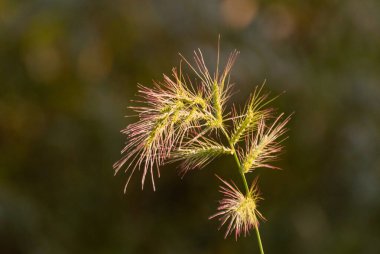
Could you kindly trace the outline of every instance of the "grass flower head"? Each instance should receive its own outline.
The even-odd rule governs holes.
[[[200,50],[194,52],[194,65],[181,55],[191,73],[183,73],[181,65],[179,69],[173,68],[171,76],[163,75],[162,82],[155,82],[152,88],[139,85],[139,104],[130,108],[138,114],[138,121],[129,125],[122,131],[127,137],[126,145],[122,151],[123,157],[114,164],[115,174],[123,167],[129,174],[125,189],[136,169],[142,169],[142,188],[148,175],[155,190],[155,177],[160,175],[159,167],[164,163],[181,161],[181,175],[195,168],[202,168],[218,156],[234,156],[238,170],[245,188],[245,193],[241,192],[233,182],[229,183],[219,178],[223,182],[219,190],[223,195],[223,199],[219,201],[218,212],[210,218],[218,217],[223,225],[227,224],[226,237],[233,233],[237,239],[241,234],[247,235],[252,229],[256,230],[261,253],[264,254],[258,229],[259,220],[264,218],[257,209],[258,203],[261,199],[257,185],[257,181],[253,180],[249,189],[246,174],[258,168],[276,168],[269,163],[277,159],[282,147],[283,136],[286,131],[285,127],[290,118],[283,119],[284,113],[275,118],[273,109],[266,107],[274,99],[269,99],[269,93],[262,93],[263,85],[255,89],[243,111],[239,114],[236,109],[227,110],[227,102],[230,98],[231,85],[230,80],[230,73],[238,53],[234,50],[227,61],[223,70],[219,71],[219,50],[217,57],[217,65],[214,73],[210,73]],[[196,77],[195,81],[191,79],[191,74]]]
[[[233,182],[229,183],[222,179],[218,177],[222,181],[222,185],[220,187],[220,192],[224,195],[223,199],[219,202],[218,213],[210,217],[210,219],[218,217],[221,222],[221,226],[227,224],[227,229],[225,234],[225,238],[230,234],[234,233],[236,240],[243,233],[245,237],[249,232],[250,230],[259,226],[259,219],[265,219],[257,209],[258,202],[261,198],[257,187],[256,180],[254,182],[248,193],[243,194]]]

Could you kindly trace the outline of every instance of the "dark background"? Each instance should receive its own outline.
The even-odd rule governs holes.
[[[214,67],[218,34],[222,35],[221,50],[223,58],[234,48],[242,51],[231,74],[237,92],[232,99],[240,106],[255,87],[267,79],[266,89],[274,95],[287,91],[272,105],[288,114],[294,111],[285,153],[277,164],[283,171],[259,170],[261,190],[265,199],[260,204],[260,210],[268,220],[260,226],[265,253],[380,253],[380,2],[375,0],[263,1],[246,0],[198,1],[141,0],[137,1],[36,0],[28,1],[1,0],[0,5],[0,253],[228,253],[259,253],[255,235],[235,241],[233,237],[223,240],[224,230],[217,231],[218,222],[207,218],[215,212],[219,196],[215,173],[241,184],[231,159],[219,160],[202,170],[190,172],[182,181],[174,167],[163,167],[157,184],[158,190],[154,192],[149,184],[141,191],[140,176],[136,174],[124,196],[123,191],[126,175],[113,176],[112,164],[119,158],[125,139],[118,131],[135,119],[122,117],[131,113],[127,108],[137,91],[136,83],[149,85],[179,63],[178,51],[190,58],[193,49],[201,48],[209,64]]]

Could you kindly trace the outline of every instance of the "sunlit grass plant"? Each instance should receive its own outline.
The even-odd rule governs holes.
[[[221,182],[220,191],[223,196],[219,203],[216,214],[209,218],[219,218],[222,225],[226,225],[227,229],[225,235],[234,234],[236,239],[241,235],[247,235],[251,230],[255,230],[258,240],[260,252],[264,254],[259,232],[259,220],[264,218],[258,210],[258,202],[262,199],[257,186],[257,177],[253,178],[252,182],[248,184],[246,175],[251,174],[258,168],[278,169],[271,164],[276,159],[283,148],[281,144],[284,139],[285,126],[290,119],[282,113],[277,116],[274,109],[266,107],[275,98],[269,98],[269,93],[263,93],[263,85],[256,87],[244,109],[240,112],[233,106],[227,110],[227,103],[231,94],[230,71],[239,52],[233,51],[230,55],[223,70],[219,70],[219,49],[215,73],[211,73],[206,65],[201,50],[194,52],[194,64],[181,55],[182,60],[186,63],[189,72],[185,73],[181,67],[172,69],[172,75],[163,75],[163,81],[154,83],[154,88],[139,86],[139,95],[142,99],[137,102],[138,106],[131,107],[138,115],[139,120],[129,125],[122,131],[127,137],[126,145],[122,152],[124,157],[114,164],[115,174],[123,167],[129,174],[125,189],[136,169],[142,170],[142,188],[148,175],[155,190],[155,177],[160,175],[159,166],[165,163],[180,161],[181,174],[183,175],[190,170],[203,167],[218,156],[233,156],[236,162],[236,169],[241,177],[245,192],[241,191],[233,181],[228,182],[218,177]]]

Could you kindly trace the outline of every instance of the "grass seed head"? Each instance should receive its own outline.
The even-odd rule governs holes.
[[[222,181],[222,185],[220,187],[220,191],[223,195],[223,199],[219,203],[218,212],[214,215],[210,217],[210,219],[218,217],[221,222],[221,226],[227,224],[227,229],[225,235],[225,237],[233,233],[234,233],[236,240],[242,233],[245,237],[249,232],[250,230],[259,226],[259,219],[265,220],[261,213],[257,210],[258,202],[261,198],[255,180],[250,190],[250,192],[245,195],[239,190],[233,182],[229,183],[226,181],[218,177]]]
[[[247,136],[246,143],[246,152],[240,152],[240,158],[242,162],[242,168],[244,173],[247,173],[259,167],[265,167],[275,169],[279,169],[267,163],[277,160],[278,155],[282,150],[283,148],[281,144],[284,139],[281,138],[287,130],[285,126],[290,119],[288,116],[284,121],[280,121],[284,114],[281,114],[274,122],[271,126],[267,127],[264,118],[261,119],[256,132],[251,134]]]
[[[151,176],[153,187],[155,190],[154,177],[155,173],[154,168],[157,168],[156,174],[159,176],[159,166],[163,164],[164,160],[170,157],[170,153],[174,150],[192,128],[196,128],[200,126],[202,122],[207,122],[214,118],[211,113],[206,111],[207,105],[203,90],[193,91],[192,85],[188,85],[185,81],[182,74],[173,68],[173,79],[165,75],[163,82],[155,82],[153,88],[139,86],[139,96],[143,99],[139,102],[143,105],[130,108],[138,113],[139,121],[128,125],[122,132],[127,135],[128,141],[121,153],[125,154],[123,158],[113,165],[117,173],[125,164],[127,169],[126,170],[130,169],[130,174],[126,186],[129,182],[130,178],[137,168],[143,168],[142,183],[143,187],[148,172]]]

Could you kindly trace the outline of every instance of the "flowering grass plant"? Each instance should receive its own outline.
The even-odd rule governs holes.
[[[190,72],[185,73],[180,65],[179,69],[173,67],[171,75],[164,75],[162,82],[155,82],[153,88],[139,86],[139,95],[141,100],[137,102],[138,106],[131,107],[138,115],[139,120],[129,125],[122,131],[127,137],[126,147],[122,150],[123,158],[114,164],[115,174],[122,168],[129,174],[125,189],[136,170],[142,170],[142,189],[148,175],[155,191],[155,178],[160,176],[159,166],[165,163],[180,161],[181,174],[183,175],[190,170],[203,167],[217,157],[224,155],[234,157],[245,191],[241,191],[233,181],[229,182],[218,177],[221,182],[220,191],[223,197],[219,202],[217,213],[209,218],[219,218],[221,226],[226,225],[227,229],[225,235],[234,234],[236,239],[241,235],[246,235],[254,229],[257,235],[260,251],[264,254],[259,232],[259,219],[265,219],[258,210],[258,202],[262,199],[257,186],[257,177],[248,185],[246,175],[251,174],[258,168],[278,169],[271,164],[276,159],[283,148],[281,144],[284,139],[285,127],[290,118],[284,117],[283,113],[276,116],[275,111],[267,106],[275,98],[269,98],[269,93],[263,93],[263,86],[256,87],[247,104],[240,113],[234,106],[229,111],[226,104],[231,94],[230,72],[238,54],[235,50],[230,55],[223,70],[219,70],[219,50],[215,72],[211,73],[206,65],[201,51],[197,49],[194,53],[194,64],[181,55]]]

